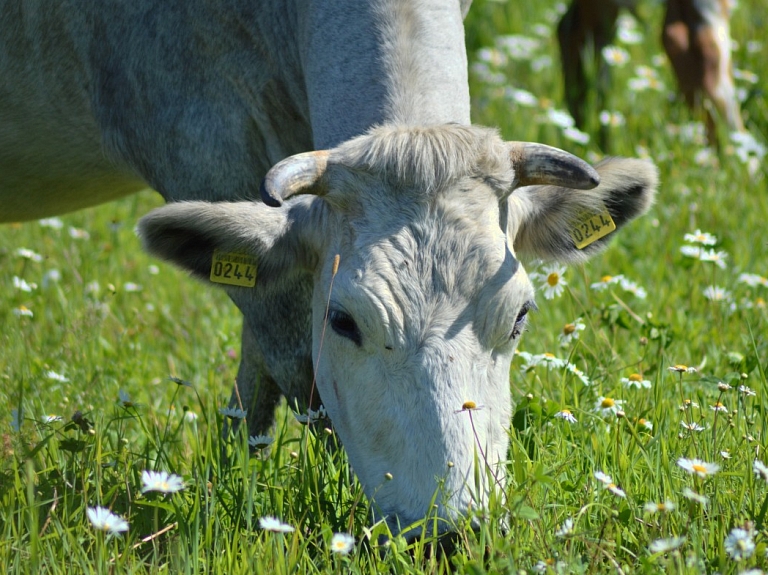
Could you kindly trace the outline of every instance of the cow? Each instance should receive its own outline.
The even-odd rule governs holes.
[[[0,39],[0,220],[11,221],[38,218],[103,202],[148,186],[159,192],[168,203],[142,218],[137,229],[146,250],[225,290],[243,314],[242,357],[230,404],[247,410],[247,431],[253,435],[268,431],[281,396],[300,411],[324,406],[375,511],[398,534],[435,508],[443,532],[503,487],[511,409],[509,374],[513,354],[534,303],[534,289],[519,258],[525,256],[580,262],[602,249],[613,231],[649,209],[657,186],[656,167],[649,161],[616,158],[593,167],[566,152],[540,144],[504,141],[495,130],[471,125],[463,19],[469,4],[453,0],[354,0],[331,2],[313,0],[116,2],[5,0],[0,5],[4,32]],[[476,487],[474,471],[496,478]]]
[[[663,45],[676,77],[680,92],[691,109],[704,109],[707,138],[710,145],[717,145],[716,118],[720,118],[731,132],[744,132],[744,127],[732,75],[729,0],[668,0],[661,35]],[[589,53],[594,57],[596,105],[599,110],[604,109],[609,80],[609,67],[601,55],[602,50],[614,41],[617,20],[621,7],[634,7],[638,0],[573,0],[558,24],[557,32],[560,49],[565,98],[568,108],[578,127],[586,125],[585,104],[590,88],[586,73]]]

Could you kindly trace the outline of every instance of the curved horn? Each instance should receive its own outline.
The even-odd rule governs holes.
[[[510,157],[516,176],[514,188],[531,185],[557,185],[574,189],[591,189],[597,186],[601,180],[595,169],[582,159],[560,149],[536,143],[522,142],[507,142]]]
[[[262,201],[272,207],[278,207],[290,196],[302,193],[314,193],[322,196],[325,192],[325,186],[319,185],[326,170],[329,152],[324,150],[297,154],[284,159],[273,166],[268,172],[261,183],[260,190]]]

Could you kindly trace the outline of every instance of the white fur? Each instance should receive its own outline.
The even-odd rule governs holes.
[[[206,277],[210,250],[249,251],[261,261],[265,272],[257,289],[228,288],[231,296],[243,311],[247,321],[264,323],[264,293],[280,291],[283,282],[304,270],[312,275],[312,298],[293,301],[293,308],[311,310],[311,334],[273,318],[281,328],[269,338],[285,338],[283,355],[267,362],[291,365],[305,361],[306,342],[311,342],[317,389],[367,495],[373,500],[376,517],[386,517],[395,532],[426,515],[434,499],[443,531],[470,509],[485,505],[492,490],[504,487],[511,409],[509,369],[522,326],[515,323],[523,306],[533,301],[533,287],[515,254],[513,242],[519,242],[528,254],[581,259],[561,225],[587,206],[612,205],[618,224],[643,212],[650,204],[656,182],[655,167],[644,161],[616,159],[599,169],[605,183],[591,192],[544,186],[521,188],[508,197],[497,189],[516,180],[505,145],[493,130],[452,125],[414,128],[385,126],[329,152],[326,197],[298,196],[276,209],[257,204],[222,204],[192,203],[162,207],[143,219],[139,228],[147,249]],[[329,300],[331,312],[342,311],[352,317],[360,333],[360,344],[335,331],[325,315]],[[303,396],[292,378],[275,379],[288,398]],[[475,402],[477,410],[461,410],[465,402]],[[311,384],[311,375],[303,382],[305,395]],[[554,249],[545,230],[556,236]],[[335,256],[340,264],[334,277]]]

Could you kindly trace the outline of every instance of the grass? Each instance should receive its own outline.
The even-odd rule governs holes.
[[[564,295],[549,301],[542,297],[509,378],[517,405],[511,434],[507,493],[488,508],[479,531],[462,529],[454,556],[434,556],[424,540],[378,545],[384,527],[367,521],[368,505],[333,434],[300,426],[282,406],[270,449],[250,455],[242,433],[222,439],[222,414],[239,363],[239,314],[222,294],[143,254],[131,229],[139,217],[161,202],[150,192],[62,217],[60,230],[35,223],[0,227],[0,406],[0,508],[0,564],[6,573],[332,573],[433,573],[454,571],[472,573],[734,573],[768,568],[768,483],[752,470],[755,461],[767,462],[768,285],[745,283],[740,274],[768,275],[768,188],[761,159],[745,165],[726,138],[719,154],[704,149],[692,113],[668,97],[674,82],[656,34],[663,7],[647,1],[639,10],[649,29],[640,45],[625,45],[631,62],[615,70],[611,108],[624,114],[625,125],[611,129],[611,154],[651,156],[661,168],[661,193],[651,213],[616,236],[609,251],[584,266],[566,270]],[[467,21],[475,122],[499,127],[507,139],[544,141],[594,160],[602,154],[594,143],[581,144],[546,118],[548,108],[563,108],[553,27],[554,2],[476,2]],[[748,130],[762,142],[768,132],[764,69],[768,48],[758,43],[768,15],[760,0],[741,0],[733,18],[736,68],[758,74],[755,83],[740,79]],[[683,255],[684,236],[699,228],[716,236],[715,250],[726,253],[725,267]],[[483,61],[502,35],[521,34],[538,39],[530,58]],[[141,474],[150,468],[182,475],[185,489],[175,493],[142,492]],[[85,509],[104,506],[128,520],[131,528],[117,537],[94,529]],[[640,64],[650,66],[667,89],[633,92],[626,88]],[[720,471],[702,478],[677,464],[681,457],[719,464]],[[738,561],[727,539],[735,527],[752,531],[741,546],[754,550]],[[349,556],[330,551],[333,533],[352,533],[357,543]],[[295,529],[284,534],[262,529],[259,520],[271,515]],[[578,318],[584,323],[578,338],[561,345],[560,333]],[[536,98],[533,108],[520,105],[510,88],[525,90]],[[621,380],[637,373],[650,387],[627,387]],[[720,300],[704,295],[711,285],[728,291]],[[689,374],[669,370],[679,363],[697,368]],[[18,248],[31,249],[43,259],[19,256]],[[602,484],[594,472],[610,475],[613,486]],[[15,277],[38,286],[25,292]],[[646,511],[647,503],[664,504],[665,510]],[[26,307],[34,316],[16,315]]]

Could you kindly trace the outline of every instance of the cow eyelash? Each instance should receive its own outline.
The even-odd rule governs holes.
[[[538,309],[534,301],[529,301],[522,306],[516,318],[514,327],[509,338],[510,341],[519,337],[524,329],[526,322],[526,317],[529,311],[535,311]]]

